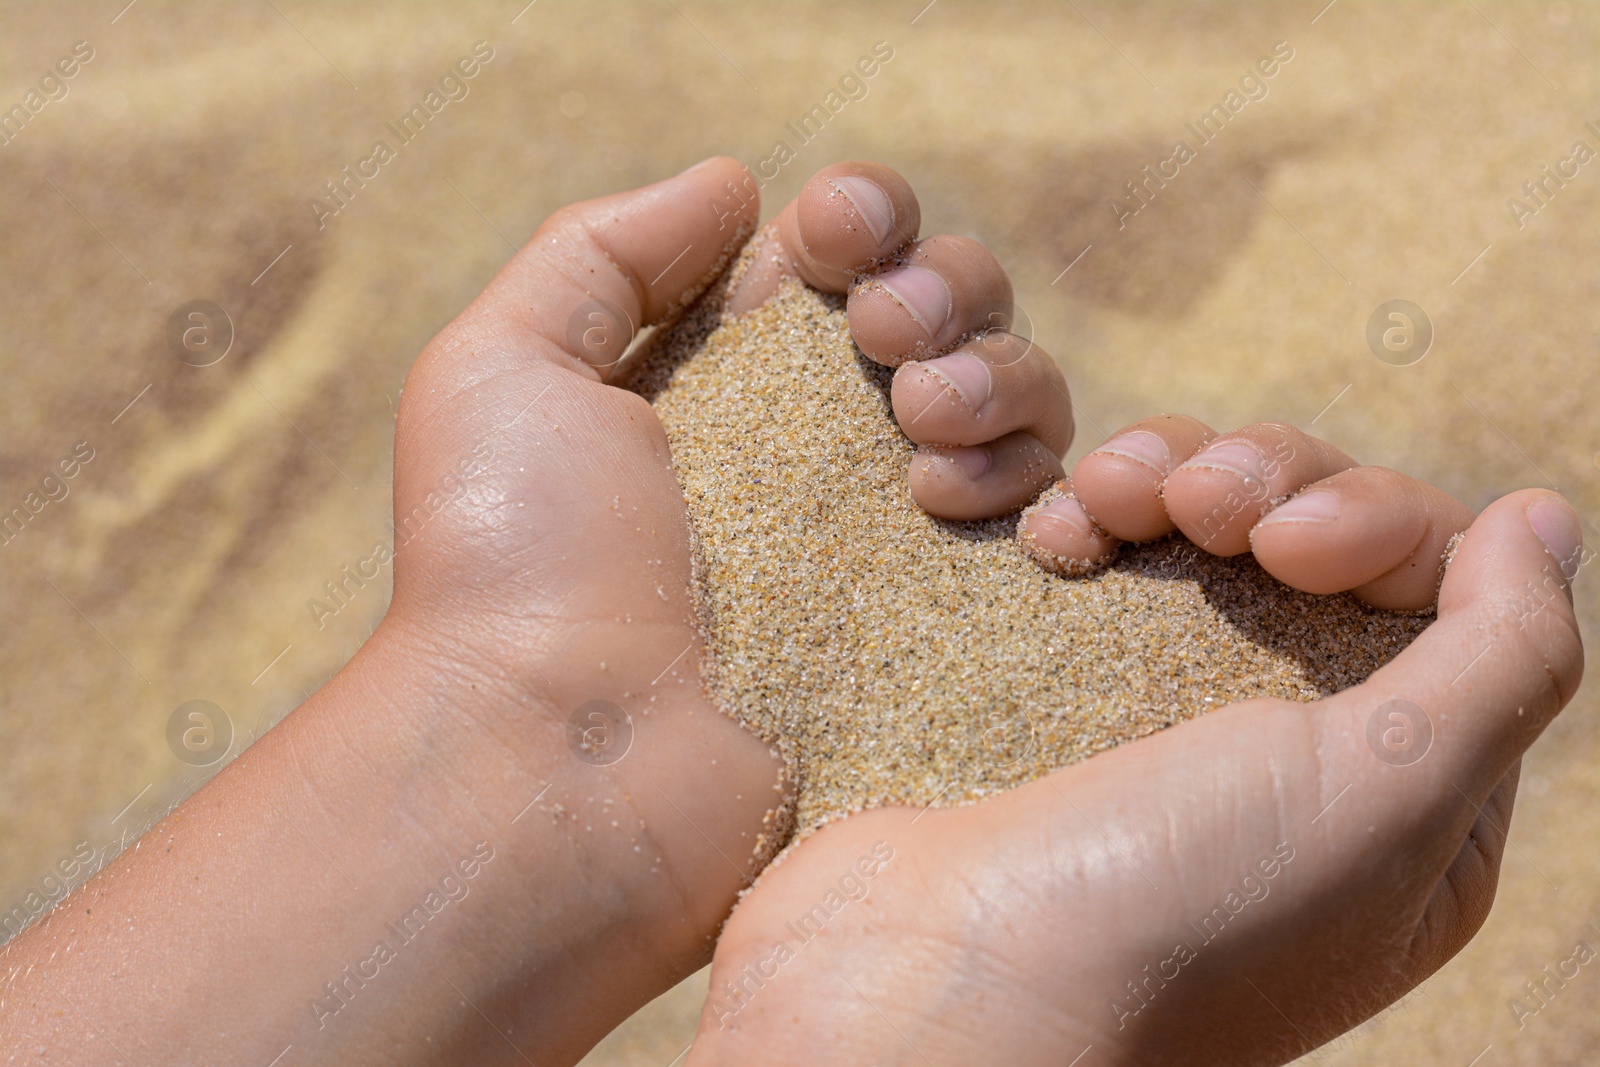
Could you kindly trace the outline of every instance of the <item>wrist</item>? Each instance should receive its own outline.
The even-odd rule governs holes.
[[[721,752],[713,736],[732,722],[669,699],[644,719],[626,763],[598,768],[575,759],[563,739],[558,702],[505,692],[499,680],[462,663],[398,619],[390,619],[337,676],[108,867],[6,947],[14,1040],[44,1050],[40,1063],[83,1063],[95,1038],[60,1008],[63,999],[148,1061],[212,1058],[268,1063],[292,1046],[296,1063],[339,1063],[369,1057],[378,1034],[392,1062],[480,1062],[505,1055],[505,1034],[541,1062],[572,1062],[621,1019],[698,964],[742,880],[725,854],[738,856],[744,803],[724,795],[741,780],[696,772]],[[154,974],[159,983],[111,981],[105,976]]]
[[[569,1031],[574,1055],[643,1003],[709,959],[717,928],[758,866],[757,852],[773,811],[781,806],[779,763],[759,741],[713,707],[699,691],[698,646],[689,648],[673,674],[643,686],[621,659],[608,664],[600,680],[569,665],[591,662],[569,630],[524,631],[506,643],[526,651],[517,657],[392,611],[354,660],[302,713],[345,722],[356,716],[376,716],[360,732],[379,740],[387,758],[362,760],[369,786],[395,806],[396,821],[414,829],[395,843],[418,878],[459,860],[442,842],[455,842],[464,855],[482,841],[495,853],[471,891],[480,897],[473,909],[482,995],[492,998],[508,980],[540,989],[533,1032]],[[334,795],[348,789],[337,772]]]

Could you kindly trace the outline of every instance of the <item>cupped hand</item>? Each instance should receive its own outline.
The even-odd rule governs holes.
[[[1284,583],[1316,594],[1346,591],[1379,608],[1439,610],[1425,634],[1363,685],[1310,705],[1269,699],[1232,705],[969,808],[868,811],[824,828],[764,874],[723,931],[691,1064],[850,1062],[1065,1064],[1092,1050],[1094,1063],[1283,1063],[1395,1001],[1456,953],[1483,922],[1492,901],[1522,754],[1571,696],[1583,667],[1568,585],[1582,548],[1575,515],[1554,493],[1514,493],[1477,516],[1439,490],[1385,468],[1363,467],[1334,447],[1281,424],[1261,423],[1222,436],[1187,416],[1160,416],[1125,427],[1064,476],[1058,460],[1072,437],[1071,403],[1054,363],[1036,344],[1009,334],[1010,286],[990,255],[965,238],[915,239],[920,212],[904,180],[875,164],[845,164],[823,171],[759,238],[768,251],[731,298],[735,309],[758,305],[787,274],[829,292],[849,292],[850,330],[865,355],[897,368],[891,398],[899,426],[920,446],[907,477],[916,502],[941,518],[972,519],[1013,511],[1046,492],[1019,524],[1022,545],[1043,562],[1098,565],[1123,541],[1148,541],[1180,531],[1200,550],[1227,556],[1247,551]],[[1469,527],[1441,586],[1439,565],[1453,538]]]
[[[538,1019],[547,1021],[546,1057],[572,1060],[631,1011],[707,960],[717,928],[769,851],[784,803],[781,763],[766,745],[710,704],[700,685],[701,641],[695,625],[687,516],[662,427],[646,400],[614,384],[623,353],[639,329],[669,317],[713,282],[755,228],[757,203],[727,194],[748,175],[736,161],[718,157],[655,185],[563,208],[550,217],[469,306],[430,343],[407,377],[396,425],[394,598],[379,637],[442,669],[456,681],[453,706],[424,729],[466,729],[498,755],[465,790],[516,792],[504,818],[532,854],[558,840],[586,879],[562,889],[587,902],[581,915],[548,918],[572,930],[596,927],[633,960],[605,976],[606,995],[575,981],[541,992]],[[529,894],[555,899],[555,889],[530,885]],[[720,219],[706,205],[727,202]]]
[[[1226,707],[966,809],[870,811],[826,827],[769,870],[736,912],[720,940],[692,1064],[837,1062],[1065,1064],[1092,1048],[1087,1064],[1281,1064],[1357,1024],[1414,987],[1457,952],[1484,921],[1493,898],[1522,754],[1577,689],[1583,658],[1568,584],[1582,553],[1577,517],[1559,496],[1527,490],[1496,501],[1469,528],[1442,582],[1437,622],[1366,683],[1312,704],[1260,699]]]

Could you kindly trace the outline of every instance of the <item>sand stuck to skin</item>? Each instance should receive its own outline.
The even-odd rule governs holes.
[[[1309,700],[1358,683],[1410,642],[1429,619],[1370,610],[1346,596],[1316,597],[1288,589],[1246,557],[1222,559],[1200,553],[1180,537],[1123,549],[1115,565],[1084,578],[1046,574],[1014,542],[1015,516],[977,523],[951,523],[928,516],[910,498],[906,470],[915,448],[895,424],[887,396],[891,372],[862,357],[850,339],[842,301],[791,282],[768,305],[739,318],[723,318],[718,287],[659,339],[632,382],[655,406],[667,432],[697,541],[697,581],[707,646],[706,678],[711,697],[782,753],[798,786],[795,826],[802,834],[833,818],[872,806],[968,803],[1235,700],[1265,696]]]

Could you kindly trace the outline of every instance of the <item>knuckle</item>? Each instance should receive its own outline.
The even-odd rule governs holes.
[[[1183,413],[1169,412],[1136,423],[1126,429],[1142,429],[1161,437],[1175,448],[1178,442],[1186,438],[1192,438],[1197,443],[1191,446],[1190,451],[1195,451],[1203,447],[1217,436],[1211,427],[1199,419]],[[1181,462],[1186,456],[1176,457],[1176,462]]]
[[[586,235],[587,228],[580,213],[583,204],[571,204],[560,207],[553,212],[539,225],[528,244],[534,248],[542,248],[548,246],[553,242],[558,246],[565,246]]]
[[[1273,421],[1255,424],[1240,432],[1252,437],[1259,444],[1267,446],[1274,454],[1291,458],[1307,453],[1319,445],[1319,441],[1291,424]]]
[[[926,239],[919,243],[919,250],[932,254],[940,254],[955,258],[969,259],[978,262],[998,263],[992,253],[980,242],[964,235],[948,234],[941,234]]]
[[[1304,433],[1292,425],[1281,421],[1267,421],[1249,425],[1239,432],[1267,438],[1285,437],[1290,438],[1304,438]]]
[[[1584,673],[1585,653],[1577,619],[1571,607],[1563,597],[1551,612],[1544,626],[1545,665],[1555,686],[1561,703],[1565,704],[1575,694]]]
[[[966,348],[996,370],[1015,369],[1021,373],[1038,372],[1040,361],[1054,363],[1032,340],[1013,333],[997,323],[995,327],[984,331]]]
[[[1539,582],[1528,581],[1520,591],[1505,587],[1482,607],[1493,621],[1487,629],[1489,642],[1503,644],[1507,656],[1520,667],[1540,666],[1537,676],[1542,692],[1552,690],[1559,706],[1565,704],[1576,691],[1584,670],[1584,650],[1577,620],[1561,578],[1546,571]]]
[[[1409,504],[1422,502],[1418,491],[1425,486],[1418,481],[1391,468],[1380,466],[1358,466],[1340,474],[1350,479],[1364,483],[1370,488],[1377,490],[1385,503],[1401,502]]]
[[[966,236],[945,234],[926,239],[917,245],[917,258],[926,258],[927,264],[936,268],[950,280],[964,274],[991,298],[1002,301],[1008,308],[1011,300],[1011,287],[1009,279],[999,261],[991,251],[979,241]]]

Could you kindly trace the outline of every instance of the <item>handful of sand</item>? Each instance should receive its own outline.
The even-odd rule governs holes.
[[[1235,700],[1264,696],[1310,700],[1360,682],[1409,643],[1430,620],[1372,610],[1344,595],[1319,597],[1290,590],[1245,557],[1213,558],[1179,537],[1125,549],[1115,564],[1089,577],[1063,578],[1042,571],[1014,542],[1015,517],[963,524],[930,517],[910,499],[906,471],[915,446],[898,430],[887,396],[891,372],[860,355],[849,335],[842,300],[790,282],[764,307],[738,318],[722,314],[723,281],[659,338],[633,378],[633,387],[652,401],[666,429],[696,540],[696,578],[707,652],[706,675],[711,697],[782,753],[797,787],[796,827],[802,834],[849,812],[884,805],[952,804],[976,800]]]

